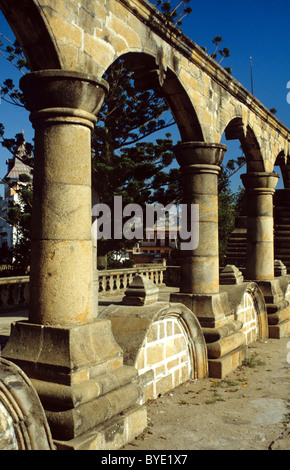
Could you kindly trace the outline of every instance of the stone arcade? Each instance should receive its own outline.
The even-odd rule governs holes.
[[[147,423],[145,398],[153,397],[162,380],[162,390],[167,390],[190,377],[223,377],[240,363],[246,343],[269,335],[278,338],[289,332],[288,275],[274,276],[273,197],[278,177],[273,171],[277,157],[288,164],[290,131],[254,97],[200,48],[167,22],[147,0],[22,0],[0,0],[0,7],[23,48],[32,72],[21,79],[20,83],[35,131],[34,201],[29,320],[14,324],[0,364],[0,379],[8,391],[0,394],[0,444],[17,448],[52,448],[52,440],[56,449],[116,449],[142,432]],[[174,150],[184,175],[184,201],[200,205],[200,243],[196,250],[183,252],[180,292],[172,295],[169,303],[157,303],[154,288],[139,278],[137,284],[137,303],[124,301],[119,308],[111,306],[98,317],[94,292],[93,246],[91,236],[91,167],[90,136],[108,87],[101,76],[118,57],[126,59],[134,74],[136,88],[161,88],[178,125],[181,142]],[[242,178],[249,198],[247,260],[244,277],[230,266],[220,276],[218,260],[218,212],[217,179],[227,146],[220,144],[223,132],[228,140],[239,139],[247,160],[247,174]],[[12,411],[14,380],[6,381],[7,373],[22,377],[23,391],[18,400],[30,401],[39,417],[35,424],[47,430],[46,439],[24,439],[31,426],[24,405],[19,420]]]

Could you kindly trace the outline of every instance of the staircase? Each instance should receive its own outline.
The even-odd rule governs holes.
[[[245,267],[246,257],[247,235],[247,216],[240,216],[236,218],[235,223],[235,227],[228,240],[226,255],[225,260],[225,265],[234,265],[240,269],[243,273]]]
[[[287,273],[290,274],[290,189],[276,190],[274,197],[274,259],[281,260],[287,269]],[[235,227],[229,238],[225,260],[225,264],[232,264],[239,268],[243,272],[245,267],[246,259],[247,231],[247,216],[240,216],[236,218]]]
[[[274,200],[274,245],[275,259],[279,259],[283,262],[287,269],[287,273],[290,273],[290,189],[283,189],[275,191]]]

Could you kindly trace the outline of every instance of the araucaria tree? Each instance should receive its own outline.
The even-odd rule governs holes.
[[[110,206],[113,212],[113,199],[115,195],[122,196],[124,205],[133,202],[142,206],[146,203],[153,203],[158,202],[164,204],[181,201],[182,185],[181,173],[178,168],[171,167],[174,157],[172,151],[173,141],[168,129],[175,124],[167,104],[158,90],[137,91],[133,79],[132,71],[127,61],[121,58],[112,64],[104,76],[110,87],[109,91],[98,117],[98,123],[95,127],[92,137],[92,183],[96,197],[94,202],[101,202]],[[178,0],[174,1],[154,0],[151,1],[169,21],[180,29],[182,22],[191,12],[190,0]],[[18,44],[9,42],[5,48],[3,41],[0,45],[0,52],[21,71],[25,71],[26,64]],[[118,240],[101,240],[98,244],[98,255],[105,255],[112,251],[118,251],[131,246],[135,243],[124,239]],[[6,79],[2,85],[2,98],[17,105],[23,105],[23,96],[15,87],[12,80]],[[220,61],[229,56],[228,48],[219,49],[222,39],[218,35],[213,41],[215,48],[212,54],[213,59],[220,57]],[[11,150],[13,146],[14,139],[4,139],[4,128],[0,126],[2,133],[2,144]],[[11,223],[16,223],[15,219],[11,218]]]

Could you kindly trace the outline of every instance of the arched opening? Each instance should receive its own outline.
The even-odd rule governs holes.
[[[244,195],[245,193],[243,185],[240,178],[242,174],[250,172],[261,172],[265,171],[260,146],[252,129],[248,124],[245,128],[242,117],[234,117],[227,125],[222,136],[228,146],[228,150],[224,163],[224,168],[225,186],[224,194],[220,196],[221,202],[226,204],[225,208],[220,207],[220,213],[224,220],[220,220],[220,236],[225,237],[220,240],[222,251],[220,260],[222,266],[229,264],[237,266],[243,273],[245,268],[246,260],[247,232],[247,209]],[[224,230],[222,224],[226,227]]]
[[[158,203],[164,206],[171,203],[180,203],[182,196],[182,188],[181,173],[172,150],[178,140],[204,140],[195,110],[185,91],[172,70],[166,70],[162,76],[162,68],[156,64],[157,59],[149,54],[139,53],[127,53],[119,57],[107,70],[103,77],[109,82],[110,91],[98,116],[98,122],[92,142],[93,152],[95,156],[93,167],[93,183],[97,199],[106,202],[103,196],[107,193],[110,199],[112,195],[121,195],[125,204],[131,203],[141,205]],[[142,245],[135,247],[127,244],[131,259],[137,260],[137,256],[145,253],[152,258],[169,258],[176,247],[165,233],[165,240],[159,240],[147,247]],[[101,240],[98,256],[99,265],[106,266],[105,251]],[[111,245],[116,245],[116,236]],[[148,258],[145,262],[151,262]]]
[[[32,0],[24,0],[20,2],[17,0],[0,0],[0,8],[2,11],[23,50],[31,70],[54,69],[61,68],[61,61],[57,46],[45,16],[38,4]]]
[[[263,160],[260,147],[252,128],[248,124],[245,128],[241,117],[236,117],[231,120],[227,125],[225,129],[225,136],[226,140],[239,140],[241,147],[246,159],[247,165],[247,172],[254,171],[265,171]]]

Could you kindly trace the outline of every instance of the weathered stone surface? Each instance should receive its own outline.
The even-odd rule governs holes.
[[[226,266],[222,271],[220,275],[220,283],[223,284],[241,284],[243,281],[243,276],[241,272],[236,266],[232,265],[226,265]]]
[[[20,368],[5,359],[1,359],[0,364],[0,450],[53,450],[54,448],[50,431],[45,414],[37,394],[29,379]]]
[[[228,139],[240,139],[251,171],[272,171],[276,159],[279,153],[289,154],[289,130],[248,91],[213,60],[196,44],[167,22],[151,3],[142,0],[108,1],[104,4],[103,0],[87,1],[41,0],[36,6],[32,1],[26,0],[20,8],[17,0],[1,0],[0,4],[4,14],[12,26],[19,41],[24,46],[31,70],[52,69],[62,69],[83,72],[101,77],[116,58],[128,53],[133,53],[139,75],[155,68],[165,76],[163,89],[174,113],[182,135],[182,140],[219,142],[225,130]]]
[[[137,306],[146,305],[157,302],[158,298],[159,289],[151,280],[146,277],[142,275],[138,275],[134,277],[132,282],[129,286],[125,292],[125,296],[123,298],[122,303],[128,305],[133,305]]]
[[[274,273],[275,277],[287,275],[287,269],[283,262],[280,260],[274,260]]]
[[[184,188],[184,194],[183,201],[189,208],[193,204],[198,204],[199,208],[199,221],[193,221],[190,219],[191,229],[191,236],[194,236],[195,223],[198,229],[198,243],[194,245],[194,249],[182,249],[180,276],[180,291],[184,293],[193,294],[213,294],[219,292],[218,227],[218,199],[217,182],[221,164],[227,147],[224,145],[212,144],[201,142],[183,142],[174,147],[174,151],[183,173]]]
[[[246,189],[247,205],[247,252],[246,271],[245,275],[248,280],[267,280],[274,279],[274,235],[273,230],[274,226],[273,219],[273,195],[279,176],[277,173],[253,172],[241,176],[244,185]]]
[[[133,365],[143,374],[150,367],[155,370],[156,364],[161,368],[166,364],[166,368],[156,372],[161,376],[167,376],[166,372],[170,367],[170,362],[177,355],[188,349],[192,361],[191,370],[192,378],[203,377],[207,375],[207,359],[206,346],[200,325],[195,315],[182,304],[159,302],[149,305],[137,307],[124,305],[117,306],[111,305],[101,313],[101,318],[110,319],[113,333],[117,343],[124,349],[124,364]],[[147,380],[141,375],[141,384],[151,382],[151,376],[146,375]],[[181,325],[185,325],[186,335],[181,335]],[[155,394],[147,391],[147,397],[153,398]],[[185,342],[182,346],[182,341],[187,341],[189,345],[185,346]],[[180,367],[176,367],[177,372],[182,368],[180,363]],[[171,379],[167,378],[167,383],[166,388]],[[178,331],[174,331],[174,325]],[[176,325],[173,320],[177,321]]]

